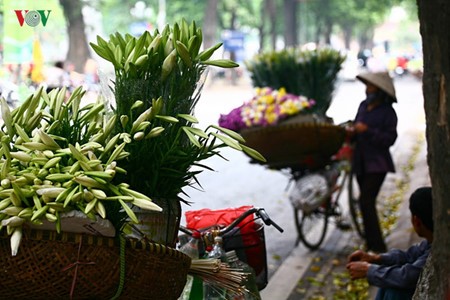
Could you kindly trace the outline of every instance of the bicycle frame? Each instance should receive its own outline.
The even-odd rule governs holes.
[[[329,163],[319,168],[309,169],[307,168],[291,170],[291,175],[292,181],[295,181],[295,185],[290,194],[290,198],[294,211],[294,217],[298,234],[297,242],[302,241],[304,245],[312,250],[319,248],[325,237],[330,217],[334,217],[339,228],[349,230],[350,226],[341,221],[342,214],[339,201],[343,191],[347,186],[350,212],[355,229],[360,236],[363,236],[362,225],[359,214],[359,208],[358,197],[354,196],[355,188],[351,167],[351,150],[350,146],[344,145],[342,153],[340,152],[330,159]],[[314,187],[307,191],[309,179],[309,186],[314,185]],[[309,195],[305,196],[308,191]]]

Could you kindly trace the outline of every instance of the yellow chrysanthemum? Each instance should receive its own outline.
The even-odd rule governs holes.
[[[280,113],[283,114],[290,115],[298,113],[300,110],[299,108],[294,101],[290,100],[288,100],[286,101],[280,105]]]
[[[265,110],[266,109],[266,105],[259,104],[261,105],[257,105],[256,108],[256,112],[261,112]]]
[[[308,108],[309,107],[309,103],[305,101],[302,101],[301,104],[303,108]]]
[[[253,119],[253,122],[257,124],[260,123],[261,118],[262,120],[262,115],[261,113],[257,113],[257,115],[256,113]]]
[[[274,100],[272,95],[263,95],[259,97],[256,102],[259,104],[268,104],[273,103]]]
[[[272,112],[273,113],[267,113],[265,117],[266,120],[268,124],[271,124],[276,123],[276,122],[278,118],[277,114]]]
[[[283,87],[279,89],[278,92],[277,96],[277,100],[281,100],[281,98],[283,98],[287,93],[285,88]]]
[[[268,113],[271,113],[275,111],[276,107],[276,105],[272,104],[270,105],[268,105],[266,109],[267,114]]]
[[[269,94],[270,90],[270,88],[266,87],[262,88],[259,88],[257,94],[257,96],[261,96]]]
[[[253,112],[253,110],[248,107],[244,107],[241,111],[241,115],[243,119],[244,118],[250,116]]]
[[[243,123],[248,127],[266,124],[272,125],[277,123],[281,117],[285,117],[290,115],[294,115],[311,106],[307,97],[291,95],[287,93],[285,88],[281,88],[276,90],[266,87],[259,87],[254,89],[256,94],[252,99],[241,108],[241,113],[240,115]]]

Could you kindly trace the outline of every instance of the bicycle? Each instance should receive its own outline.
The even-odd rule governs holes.
[[[358,200],[359,196],[359,191],[355,176],[351,170],[351,165],[350,158],[348,154],[349,149],[346,143],[340,150],[347,151],[346,155],[340,157],[338,154],[332,157],[327,163],[322,166],[314,168],[305,167],[291,170],[292,181],[296,181],[289,194],[289,198],[293,207],[295,223],[298,235],[296,245],[301,241],[305,246],[311,250],[317,250],[325,239],[330,217],[335,219],[337,227],[343,230],[350,229],[350,225],[345,223],[342,219],[342,210],[340,202],[340,198],[345,188],[347,188],[348,200],[350,214],[354,228],[359,236],[364,237],[362,219]]]
[[[201,241],[199,244],[200,257],[202,257],[208,247],[212,245],[215,236],[223,236],[223,246],[226,251],[235,250],[239,259],[249,265],[254,269],[256,277],[256,282],[259,290],[261,290],[268,284],[268,276],[267,257],[264,230],[264,225],[273,226],[282,233],[284,230],[272,220],[266,212],[264,208],[252,207],[247,209],[246,206],[244,212],[239,211],[239,216],[228,224],[222,224],[216,223],[206,227],[200,228],[189,228],[180,224],[180,231],[183,233],[179,237],[180,244],[185,243],[195,230],[201,233]]]

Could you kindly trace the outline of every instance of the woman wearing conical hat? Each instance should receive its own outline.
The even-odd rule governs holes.
[[[387,173],[395,171],[393,160],[390,152],[390,148],[397,139],[397,115],[392,106],[393,102],[397,102],[394,85],[392,79],[387,72],[378,72],[374,73],[362,73],[356,77],[366,85],[366,99],[360,103],[356,117],[355,117],[353,129],[355,145],[352,164],[353,170],[356,175],[357,181],[360,188],[360,196],[359,200],[363,221],[367,249],[379,253],[386,251],[386,246],[383,238],[376,207],[376,200]]]

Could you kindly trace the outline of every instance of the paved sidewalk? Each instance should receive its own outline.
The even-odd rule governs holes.
[[[319,250],[314,252],[307,250],[301,243],[297,246],[270,279],[267,287],[261,293],[263,300],[332,299],[337,290],[335,281],[338,275],[346,273],[345,265],[348,255],[361,245],[363,245],[363,241],[352,231],[344,232],[330,225],[326,240]],[[379,197],[388,197],[398,193],[401,197],[401,203],[398,209],[398,218],[395,226],[386,240],[387,245],[389,249],[394,248],[404,249],[421,240],[415,233],[410,222],[410,215],[408,207],[408,197],[418,187],[430,184],[426,159],[426,144],[420,130],[414,130],[404,135],[397,148],[392,152],[398,167],[397,173],[387,177]],[[374,299],[377,289],[376,287],[370,287],[368,299]],[[402,186],[403,190],[398,190],[398,185],[401,180],[404,184]],[[345,294],[346,290],[338,291]]]

